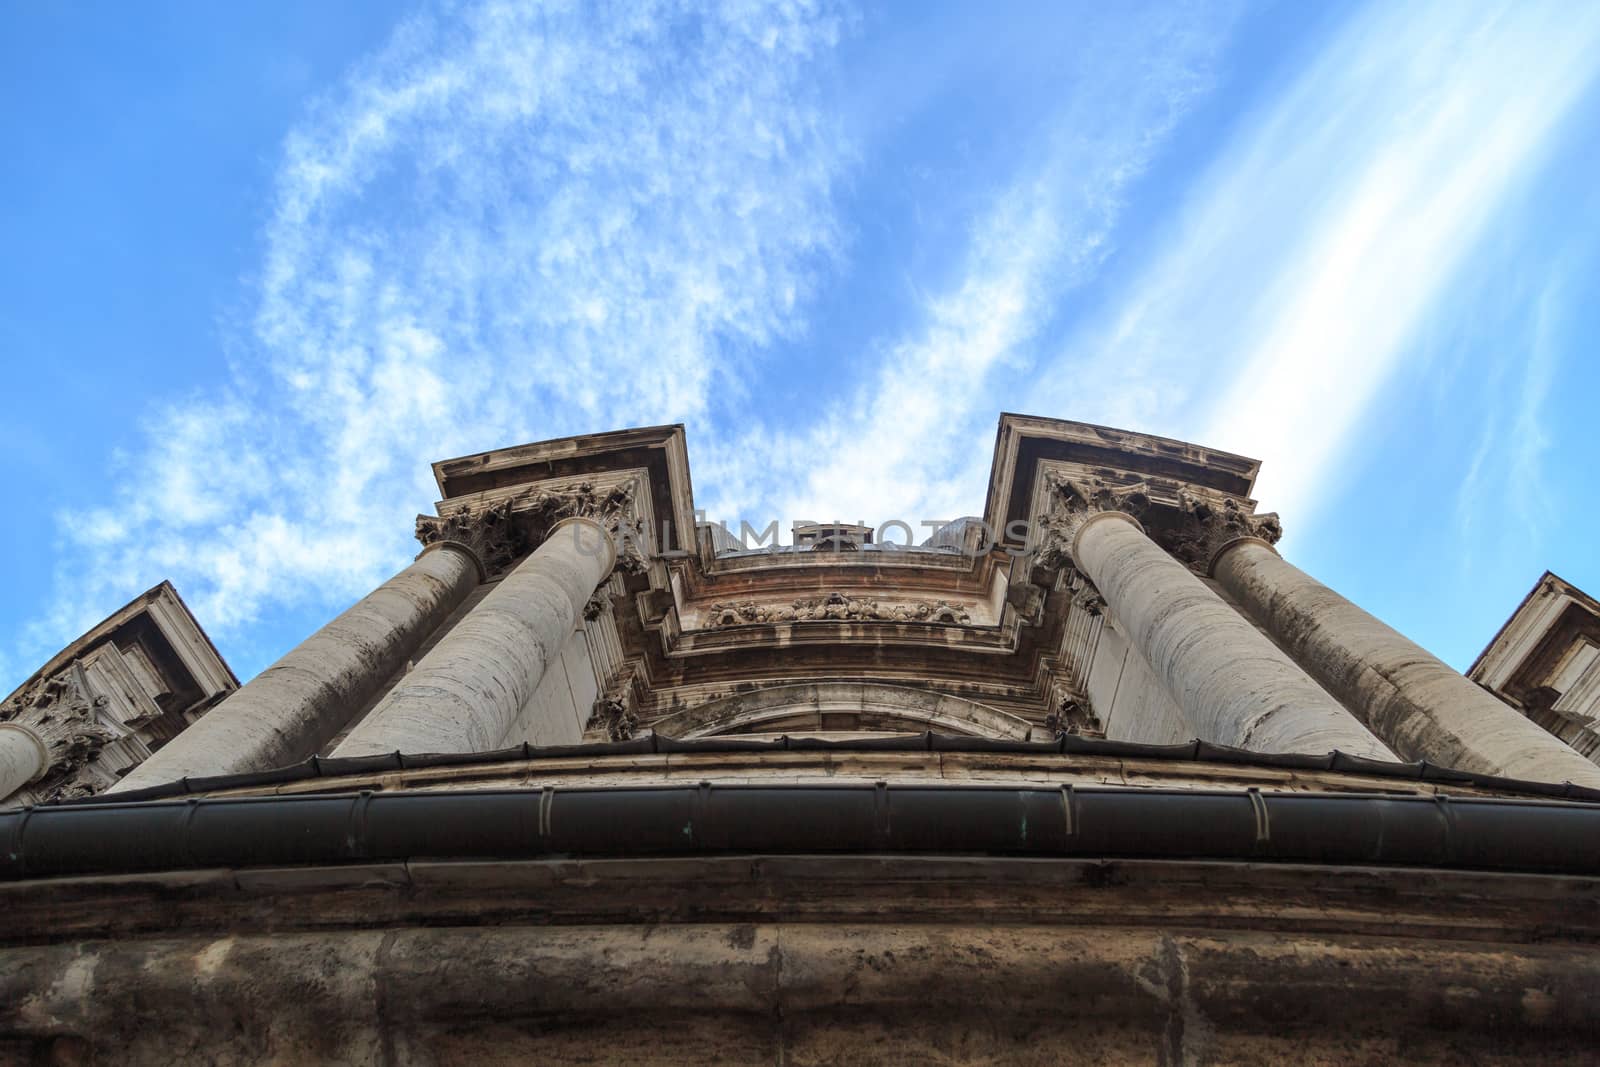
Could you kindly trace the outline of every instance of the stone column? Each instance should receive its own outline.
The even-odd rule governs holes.
[[[1075,565],[1094,583],[1114,616],[1203,740],[1263,752],[1323,753],[1334,749],[1373,759],[1395,759],[1390,751],[1253,626],[1175,558],[1146,535],[1140,522],[1126,509],[1139,509],[1147,502],[1138,488],[1115,490],[1093,479],[1081,482],[1058,478],[1051,483],[1057,502],[1047,522],[1046,552],[1065,550]]]
[[[6,722],[0,724],[0,802],[43,775],[49,761],[48,750],[45,742],[34,730],[21,724]]]
[[[97,710],[105,700],[93,696],[81,665],[76,660],[65,669],[48,678],[37,681],[0,709],[0,802],[28,785],[44,780],[59,791],[65,782],[66,791],[71,792],[70,776],[98,753],[113,735],[99,723]]]
[[[418,535],[426,544],[416,561],[318,631],[194,723],[113,787],[111,792],[141,788],[192,777],[259,771],[296,763],[316,753],[356,714],[483,579],[485,543],[505,513],[493,513],[495,517],[468,522],[463,514],[443,520],[419,516]]]
[[[1221,540],[1207,562],[1214,579],[1316,679],[1401,755],[1467,771],[1533,780],[1563,781],[1600,788],[1600,768],[1401,634],[1282,559],[1268,539],[1234,527],[1235,536]]]
[[[545,542],[517,566],[416,665],[333,752],[336,757],[401,751],[406,753],[486,751],[501,745],[512,723],[574,631],[578,614],[616,563],[616,546],[605,525],[588,517],[569,517],[558,522]]]

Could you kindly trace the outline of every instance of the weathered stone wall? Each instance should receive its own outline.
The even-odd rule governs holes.
[[[237,1064],[294,1063],[1103,1063],[1507,1063],[1586,1059],[1600,1035],[1600,955],[1593,952],[1592,880],[1145,863],[731,857],[719,860],[410,865],[339,871],[225,872],[61,884],[52,895],[58,944],[27,943],[29,926],[51,917],[33,896],[0,949],[0,1063]]]

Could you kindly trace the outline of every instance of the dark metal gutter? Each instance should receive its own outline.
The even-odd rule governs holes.
[[[1600,802],[1600,790],[1571,784],[1528,781],[1471,773],[1424,762],[1404,763],[1374,760],[1336,751],[1319,755],[1260,753],[1196,740],[1176,745],[1155,745],[1067,735],[1048,741],[1005,740],[928,732],[889,737],[833,740],[814,737],[743,738],[735,736],[677,739],[653,734],[627,741],[540,747],[524,744],[500,750],[473,753],[403,754],[333,758],[314,757],[291,767],[242,774],[191,778],[149,788],[56,802],[50,806],[81,806],[189,796],[233,789],[250,789],[293,782],[417,769],[486,765],[516,761],[677,753],[922,751],[981,752],[1139,759],[1184,763],[1201,762],[1295,770],[1344,772],[1413,783],[1470,786],[1529,796]]]
[[[1016,788],[879,785],[696,786],[329,794],[41,807],[0,814],[0,880],[177,869],[323,865],[421,860],[471,860],[748,853],[909,853],[1227,860],[1334,865],[1392,865],[1591,875],[1600,874],[1600,804],[1467,798],[1092,788]]]

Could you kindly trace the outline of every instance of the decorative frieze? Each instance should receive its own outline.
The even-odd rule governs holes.
[[[797,599],[787,603],[770,605],[751,601],[714,604],[709,612],[711,625],[719,628],[760,623],[847,621],[879,621],[911,623],[968,625],[973,620],[967,609],[944,600],[920,600],[887,604],[870,598],[849,596],[839,591],[822,597]]]
[[[97,758],[102,748],[117,735],[101,723],[99,712],[107,703],[107,697],[94,695],[80,661],[75,660],[66,669],[25,689],[0,708],[0,720],[26,729],[44,745],[46,764],[33,789],[36,795],[53,799],[95,793],[94,783],[75,781],[87,765]]]

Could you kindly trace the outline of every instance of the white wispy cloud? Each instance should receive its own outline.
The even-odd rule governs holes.
[[[1594,76],[1600,7],[1554,3],[1368,5],[1351,13],[1236,125],[1195,180],[1147,207],[1162,249],[1083,324],[1061,321],[1061,300],[1101,271],[1135,185],[1212,82],[1232,13],[1214,5],[1181,6],[1085,24],[1046,120],[988,168],[999,191],[974,218],[950,276],[918,292],[913,326],[860,353],[824,353],[831,370],[855,367],[817,427],[795,431],[758,423],[746,432],[714,418],[718,385],[748,397],[752,355],[803,332],[809,299],[851,239],[837,188],[863,156],[827,87],[846,17],[819,3],[583,6],[554,0],[529,7],[493,3],[415,19],[310,110],[286,139],[249,320],[231,345],[236,371],[228,388],[178,400],[150,416],[146,439],[119,459],[117,492],[104,508],[62,517],[63,559],[55,601],[0,668],[40,659],[135,591],[169,576],[246,673],[277,649],[240,646],[263,613],[350,602],[408,558],[410,516],[433,497],[429,461],[511,443],[649,422],[689,421],[701,500],[723,514],[847,519],[952,517],[978,508],[997,409],[1088,419],[1202,441],[1264,458],[1263,503],[1304,519],[1374,398],[1509,191],[1535,168]],[[1522,406],[1536,418],[1542,385],[1531,379]]]
[[[1501,294],[1503,324],[1496,334],[1510,341],[1484,371],[1481,419],[1473,453],[1456,491],[1455,518],[1464,535],[1496,519],[1511,539],[1537,545],[1558,514],[1543,472],[1544,460],[1554,441],[1546,410],[1567,338],[1563,336],[1570,310],[1581,305],[1573,299],[1572,272],[1559,256],[1535,269],[1538,285],[1517,285],[1511,294]],[[1472,574],[1476,564],[1473,551],[1477,537],[1463,537],[1457,548],[1462,571]],[[1494,550],[1504,549],[1495,537],[1488,542]],[[1507,515],[1516,520],[1514,528],[1503,524]]]
[[[1095,417],[1230,448],[1265,460],[1258,492],[1265,504],[1305,520],[1378,391],[1510,189],[1537,168],[1561,123],[1594,79],[1600,7],[1519,1],[1505,4],[1371,4],[1353,15],[1276,97],[1245,122],[1192,192],[1169,252],[1157,258],[1107,320],[1076,338],[1057,371],[1099,386],[1076,397]]]
[[[745,506],[779,518],[856,521],[951,519],[980,509],[996,414],[1029,373],[1030,346],[1050,322],[1062,296],[1092,276],[1108,251],[1131,184],[1142,175],[1194,101],[1212,86],[1215,63],[1234,16],[1226,4],[1139,14],[1095,30],[1058,59],[1074,71],[1064,94],[1013,157],[992,160],[1000,191],[971,227],[953,284],[920,295],[916,325],[902,336],[887,338],[859,362],[872,370],[856,379],[815,428],[757,427],[725,453],[730,457],[760,455],[758,467],[737,459],[708,465],[724,506]]]
[[[55,602],[23,639],[22,656],[40,658],[132,593],[163,577],[172,577],[204,624],[226,639],[266,612],[296,605],[337,606],[367,591],[408,557],[410,517],[433,499],[428,462],[473,450],[603,428],[698,418],[705,413],[724,346],[759,346],[792,330],[818,273],[840,246],[833,192],[852,150],[821,101],[843,20],[829,4],[550,3],[480,5],[413,19],[307,112],[285,141],[247,335],[234,339],[235,379],[227,389],[177,401],[151,416],[145,441],[121,458],[119,492],[103,509],[63,517],[64,557]],[[232,644],[247,670],[268,650]]]

